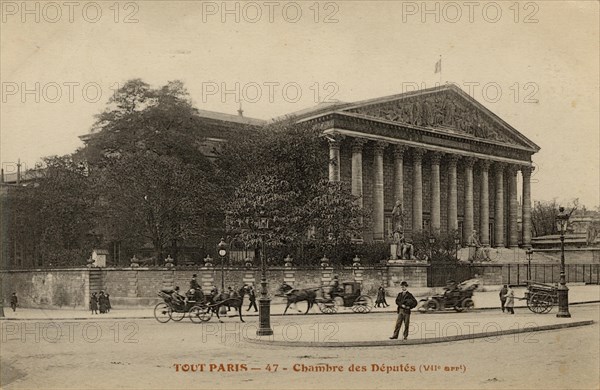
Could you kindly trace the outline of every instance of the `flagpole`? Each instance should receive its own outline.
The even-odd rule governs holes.
[[[440,70],[439,74],[440,72],[439,81],[439,86],[442,87],[442,68],[443,70],[442,65],[442,55],[440,55]]]

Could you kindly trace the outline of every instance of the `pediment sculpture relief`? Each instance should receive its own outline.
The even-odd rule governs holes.
[[[469,134],[475,137],[512,144],[517,143],[510,138],[489,118],[476,108],[459,97],[452,96],[448,91],[434,95],[425,97],[420,96],[402,99],[384,104],[358,108],[350,110],[355,113],[407,124],[435,128],[441,128],[457,133]]]

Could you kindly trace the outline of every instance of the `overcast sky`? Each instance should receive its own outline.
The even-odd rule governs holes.
[[[576,199],[589,207],[600,205],[599,42],[599,10],[597,1],[559,2],[428,2],[425,10],[422,2],[228,2],[225,10],[221,2],[76,2],[72,4],[27,2],[6,2],[2,3],[1,40],[1,160],[6,173],[12,170],[19,157],[29,168],[43,156],[69,154],[82,144],[77,136],[88,132],[96,114],[102,111],[112,91],[129,79],[139,77],[155,87],[174,79],[183,80],[198,108],[235,114],[241,99],[245,116],[267,119],[309,107],[323,100],[355,101],[400,93],[416,86],[431,87],[440,81],[440,74],[434,74],[434,65],[442,55],[442,82],[454,82],[542,148],[534,157],[533,200]]]

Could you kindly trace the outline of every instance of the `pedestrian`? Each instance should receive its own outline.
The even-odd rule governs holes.
[[[375,307],[388,307],[389,305],[386,300],[386,295],[385,288],[381,285],[378,289]]]
[[[505,307],[506,299],[505,295],[506,295],[508,291],[507,284],[504,284],[502,288],[499,293],[500,303],[501,301],[501,307],[503,314],[505,311]]]
[[[94,292],[90,298],[90,309],[92,313],[92,315],[94,314],[98,314],[98,298],[96,293]]]
[[[389,339],[397,339],[399,335],[400,329],[404,323],[403,339],[406,340],[408,336],[411,310],[417,306],[417,302],[413,295],[408,291],[408,284],[406,281],[402,281],[400,285],[401,287],[401,291],[398,295],[396,299],[397,309],[398,315],[393,335]]]
[[[110,294],[106,293],[106,300],[107,308],[107,312],[110,312],[110,310],[112,307],[110,301]]]
[[[510,285],[508,285],[506,294],[504,295],[506,299],[505,305],[506,311],[507,309],[508,314],[514,314],[514,292]]]
[[[107,307],[108,307],[105,294],[104,295],[104,291],[100,291],[98,298],[98,302],[99,310],[100,314],[104,314],[107,313]]]
[[[254,307],[254,311],[257,312],[258,310],[256,303],[256,298],[255,291],[252,285],[247,287],[247,292],[249,297],[249,301],[250,301],[249,305],[246,311],[248,311],[251,309],[250,308]]]
[[[16,293],[17,292],[13,292],[10,299],[10,305],[14,313],[16,310],[16,308],[18,303],[18,299]]]

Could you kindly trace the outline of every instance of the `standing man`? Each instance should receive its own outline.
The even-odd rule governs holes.
[[[514,316],[514,289],[513,291],[510,285],[508,285],[506,294],[504,295],[506,300],[505,307],[508,314],[513,314]]]
[[[17,296],[15,292],[13,292],[10,299],[10,305],[14,312],[16,311],[17,303],[18,305],[18,300]]]
[[[246,311],[248,311],[251,309],[250,308],[254,307],[254,311],[257,312],[258,310],[256,303],[256,297],[254,288],[252,286],[248,286],[247,289],[247,293],[249,297],[249,301],[250,301],[249,305]]]
[[[499,297],[500,299],[502,312],[505,312],[505,307],[506,299],[507,301],[506,295],[508,292],[507,284],[504,284],[502,288],[499,293]]]
[[[417,306],[417,302],[413,295],[407,290],[409,284],[405,281],[402,281],[400,285],[401,285],[401,291],[398,295],[396,299],[396,303],[398,306],[398,310],[397,308],[398,315],[393,335],[389,339],[397,339],[399,335],[400,329],[402,327],[402,323],[404,323],[403,339],[406,340],[408,335],[410,320],[411,309]]]

